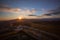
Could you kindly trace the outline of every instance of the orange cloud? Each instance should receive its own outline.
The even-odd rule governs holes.
[[[10,12],[15,13],[26,14],[30,14],[35,13],[35,10],[31,10],[27,9],[25,10],[18,8],[14,8],[2,7],[4,8],[0,8],[0,11],[3,12]]]
[[[10,12],[15,13],[26,14],[30,14],[35,13],[36,10],[34,9],[30,10],[28,9],[24,9],[24,10],[20,8],[12,8],[7,5],[3,4],[0,4],[0,12]]]

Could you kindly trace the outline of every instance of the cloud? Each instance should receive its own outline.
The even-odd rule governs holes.
[[[42,15],[48,16],[59,15],[60,13],[60,7],[58,7],[58,8],[50,10],[48,10],[42,9],[43,14]]]
[[[35,9],[29,10],[31,9],[24,9],[24,10],[20,8],[12,8],[7,5],[2,4],[4,5],[0,4],[0,12],[9,12],[14,13],[25,14],[31,14],[35,13]]]
[[[36,12],[36,9],[33,8],[31,12],[34,13]]]
[[[59,15],[60,13],[60,7],[57,8],[53,10],[49,10],[48,13],[48,14],[55,15]]]
[[[29,15],[27,16],[32,16],[36,18],[42,19],[43,18],[60,18],[60,7],[57,8],[52,10],[41,9],[40,11],[44,13],[40,16],[36,15]]]
[[[56,8],[57,9],[47,11],[46,14],[41,15],[41,18],[60,18],[60,7]]]
[[[0,4],[0,12],[20,12],[22,10],[18,8],[10,8],[9,6],[2,4]]]
[[[36,15],[27,15],[30,16],[38,16]]]
[[[0,4],[0,8],[8,7],[9,5],[4,4]]]

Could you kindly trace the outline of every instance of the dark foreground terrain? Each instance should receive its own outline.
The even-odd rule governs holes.
[[[4,21],[0,21],[0,40],[60,40],[60,20],[54,20],[56,21],[52,20],[46,21],[38,20],[34,20],[36,19],[32,20],[16,20]]]
[[[29,35],[23,31],[19,31],[21,32],[11,35],[8,36],[7,34],[5,37],[1,37],[1,39],[0,40],[37,40],[33,37],[30,36],[32,35]]]

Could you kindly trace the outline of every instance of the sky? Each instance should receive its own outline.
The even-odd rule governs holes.
[[[15,19],[19,17],[23,17],[28,19],[32,19],[32,18],[41,18],[41,16],[44,16],[44,17],[47,16],[46,14],[49,14],[50,17],[53,17],[50,14],[53,14],[53,12],[55,12],[57,8],[58,9],[59,8],[58,12],[60,10],[60,0],[0,0],[0,20],[11,20],[11,19]],[[32,15],[32,16],[28,16],[28,15]],[[35,14],[36,16],[34,16]],[[54,14],[56,14],[54,13]],[[39,16],[37,17],[37,16]],[[49,18],[49,17],[48,18]]]

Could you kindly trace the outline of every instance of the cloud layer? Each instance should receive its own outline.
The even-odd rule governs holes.
[[[10,12],[15,13],[26,14],[32,14],[36,12],[35,9],[29,10],[31,9],[24,9],[24,10],[20,8],[12,8],[7,6],[9,5],[0,4],[0,12]]]
[[[40,16],[43,18],[60,18],[60,7],[56,8],[57,9],[47,11],[47,13]]]
[[[48,16],[50,15],[54,16],[52,15],[60,15],[60,7],[56,8],[57,9],[47,11],[47,14],[44,14]]]
[[[48,11],[44,9],[42,10],[43,12],[44,13],[40,16],[34,15],[28,15],[30,16],[34,16],[38,18],[60,18],[60,7],[58,7],[58,8],[50,10],[48,10]]]

